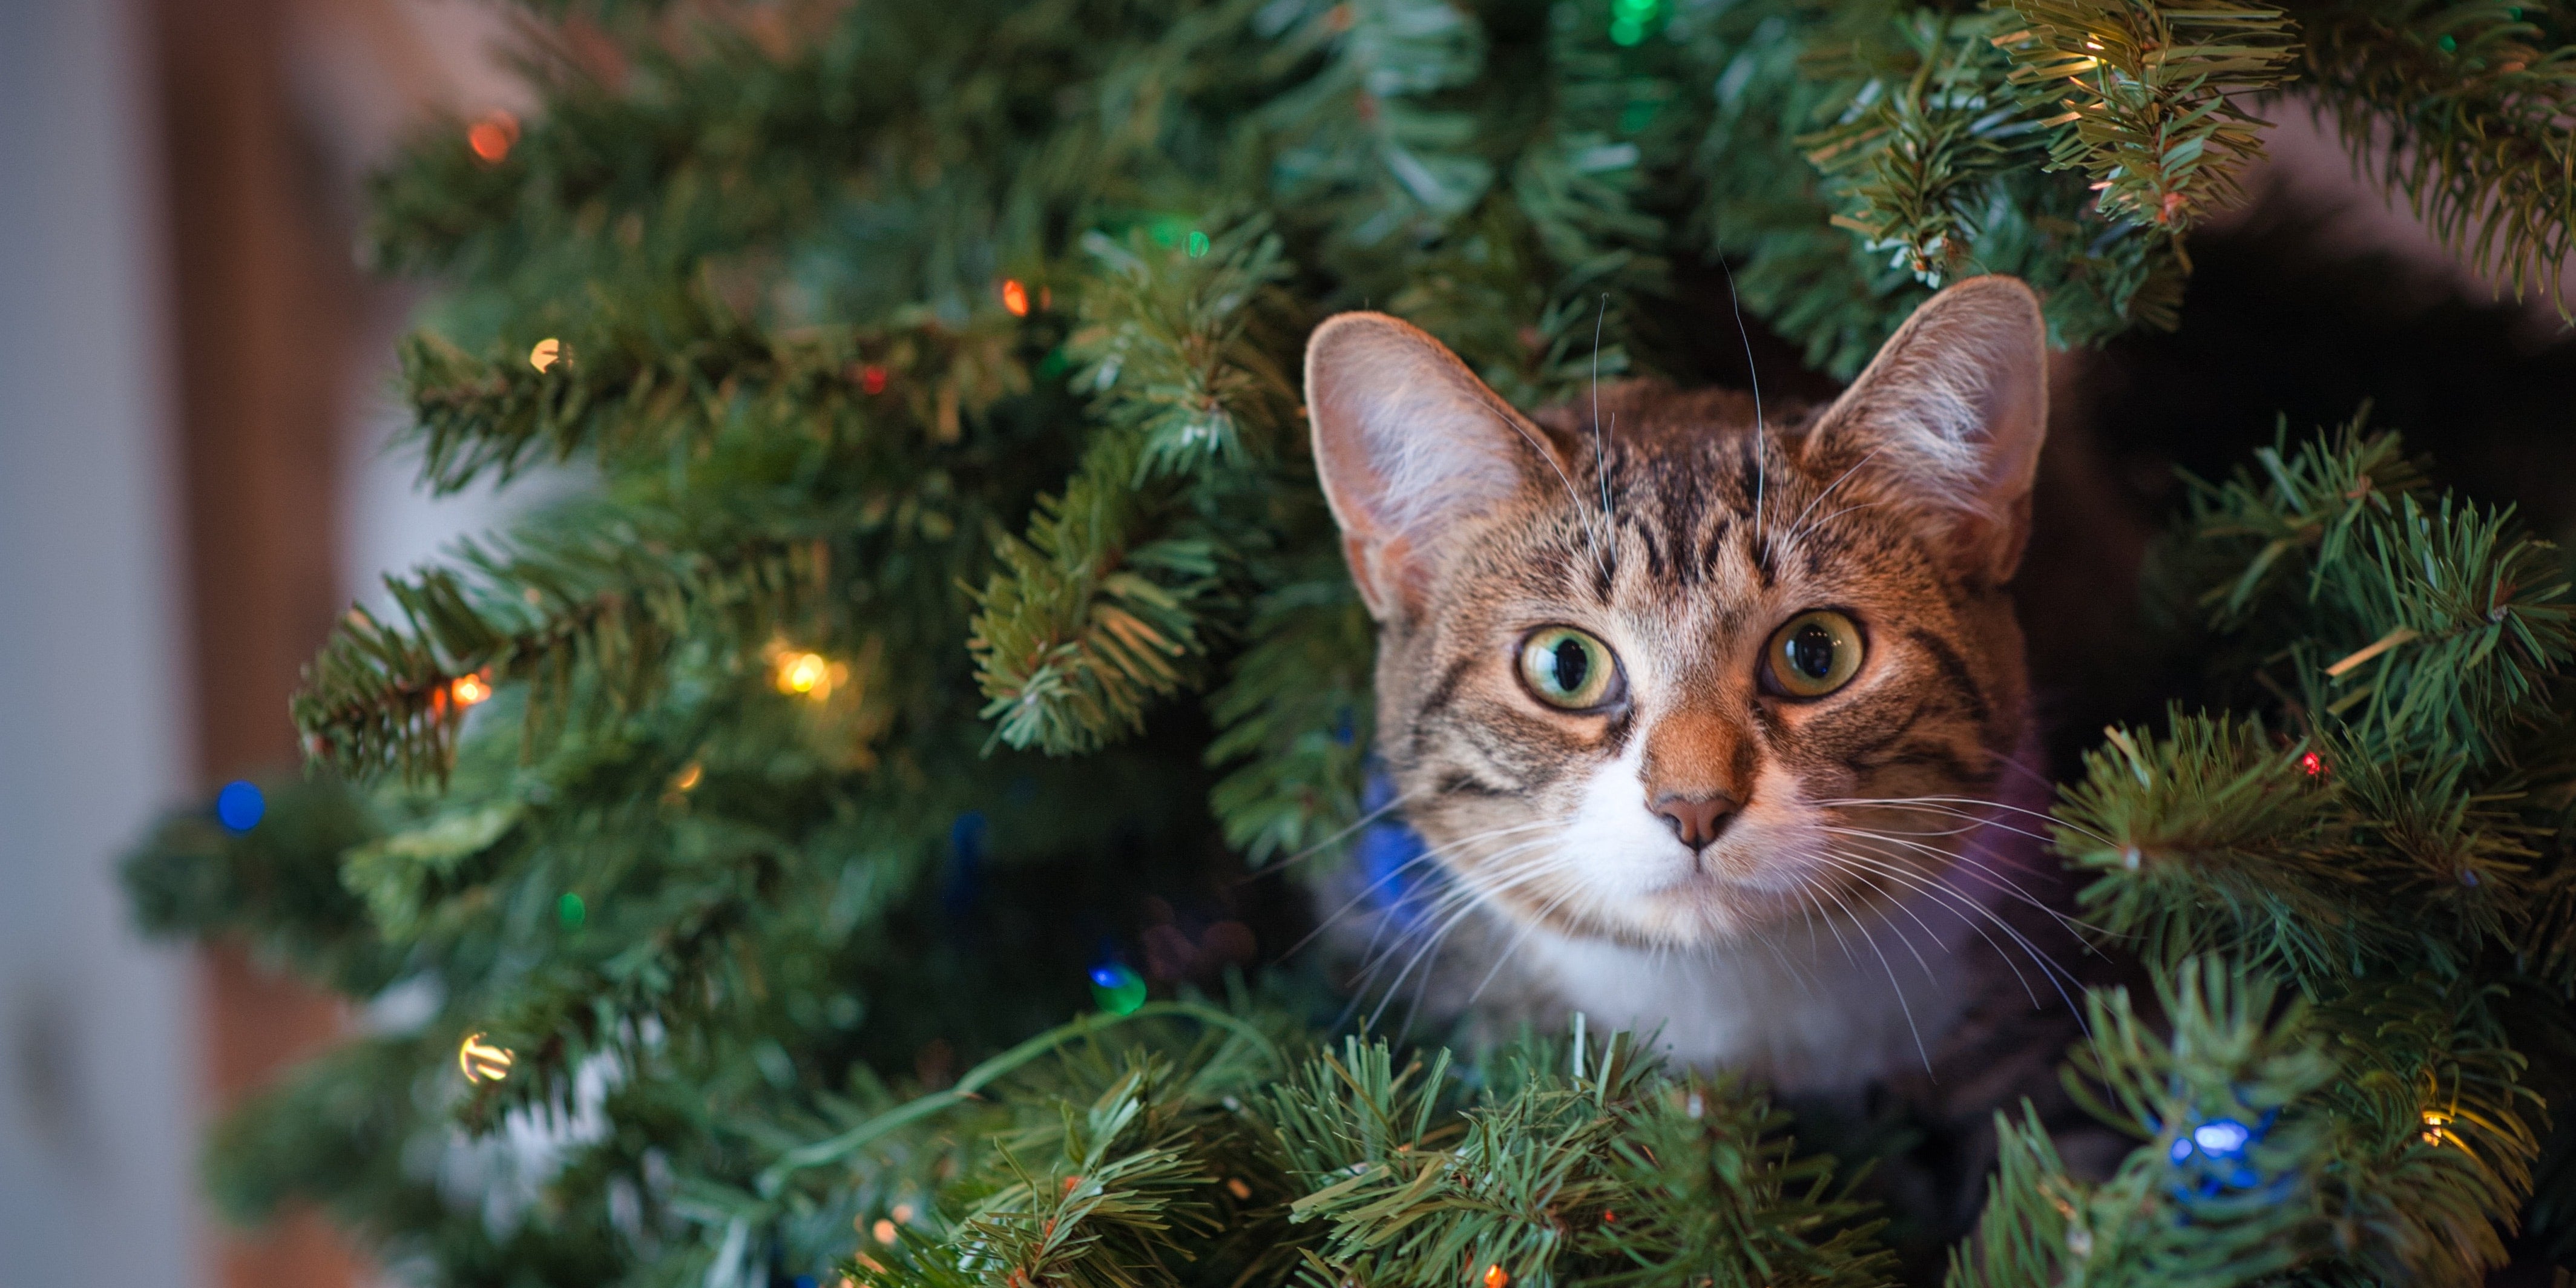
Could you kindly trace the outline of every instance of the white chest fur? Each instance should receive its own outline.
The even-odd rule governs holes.
[[[1852,1091],[1888,1073],[1921,1066],[1983,986],[1980,973],[1961,960],[1961,951],[1979,935],[1967,908],[1923,898],[1862,926],[1793,925],[1752,942],[1690,952],[1644,949],[1532,930],[1522,948],[1532,974],[1545,980],[1567,1010],[1583,1012],[1594,1031],[1623,1026],[1643,1035],[1656,1029],[1669,1055],[1685,1064],[1739,1069],[1780,1087],[1825,1094]]]

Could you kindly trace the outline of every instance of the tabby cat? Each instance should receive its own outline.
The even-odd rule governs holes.
[[[2045,331],[2037,299],[2020,281],[1991,276],[1957,283],[1921,307],[1844,395],[1821,409],[1764,407],[1755,395],[1627,382],[1559,410],[1524,416],[1421,330],[1379,313],[1344,313],[1313,333],[1305,368],[1316,460],[1358,589],[1379,625],[1377,756],[1436,870],[1442,897],[1371,953],[1382,985],[1404,978],[1435,1010],[1654,1029],[1680,1060],[1744,1069],[1785,1090],[1832,1095],[1951,1063],[1971,1083],[2030,1044],[1962,1017],[2065,1010],[2031,918],[2008,915],[2043,878],[2031,841],[2048,789],[2031,763],[2023,640],[2005,589],[2022,557],[2048,400]],[[2064,1043],[2038,1043],[2043,1074]]]

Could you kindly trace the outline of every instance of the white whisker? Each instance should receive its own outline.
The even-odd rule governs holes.
[[[2008,937],[2040,969],[2060,998],[2082,1023],[2082,1012],[2066,989],[2069,984],[2081,991],[2082,981],[1989,906],[1933,875],[1904,868],[1889,856],[1856,854],[1836,850],[1832,856],[1847,862],[1868,864],[1883,872],[1913,884],[1938,897],[1979,934],[2015,974],[2036,1007],[2042,1004],[2009,954],[1964,913],[1971,909]],[[1860,834],[1863,839],[1885,839]]]
[[[1378,808],[1368,811],[1337,832],[1295,854],[1251,870],[1237,880],[1238,885],[1282,869],[1315,855],[1352,836],[1406,804],[1410,796],[1399,795]]]
[[[1880,964],[1900,1005],[1900,1009],[1927,1073],[1931,1072],[1932,1064],[1919,1027],[1911,1011],[1910,1001],[1886,956],[1876,943],[1869,924],[1861,920],[1839,893],[1828,887],[1818,887],[1822,893],[1833,900],[1854,923]]]
[[[1601,296],[1596,319],[1595,341],[1591,359],[1590,390],[1592,409],[1592,425],[1596,454],[1596,471],[1600,488],[1602,520],[1606,526],[1612,521],[1612,498],[1606,459],[1606,443],[1600,411],[1599,386],[1600,350],[1608,297],[1605,291]]]
[[[1835,850],[1824,857],[1845,870],[1869,870],[1902,882],[1955,915],[1990,947],[2014,974],[2035,1008],[2042,1004],[2009,953],[1968,913],[1973,911],[1992,920],[2046,971],[2054,964],[1982,904],[1928,876],[1904,870],[1901,865]]]
[[[2015,831],[2019,834],[2046,842],[2053,842],[2054,838],[2040,833],[2020,829],[1958,807],[1973,806],[2019,814],[2069,829],[2105,844],[2113,843],[2111,838],[2060,818],[2048,812],[1979,797],[1957,796],[1919,796],[1880,798],[1841,798],[1812,802],[1821,807],[1852,806],[1921,807],[1927,812],[1943,812]]]
[[[1282,957],[1292,955],[1366,903],[1384,887],[1398,880],[1414,868],[1434,863],[1446,855],[1468,846],[1502,837],[1551,828],[1554,824],[1542,821],[1483,831],[1437,846],[1426,846],[1424,851],[1380,876],[1358,892],[1282,953]]]
[[[1740,300],[1730,267],[1722,255],[1717,257],[1727,279],[1731,306],[1747,362],[1748,381],[1756,412],[1755,453],[1757,472],[1756,501],[1752,529],[1758,539],[1762,518],[1763,502],[1767,480],[1767,432],[1760,390],[1758,369],[1741,313]]]
[[[1969,874],[1997,892],[2044,914],[2071,930],[2100,932],[2098,928],[2063,913],[2026,892],[2007,875],[1968,853],[1956,853],[1896,835],[1862,829],[1827,826],[1822,829],[1829,834],[1863,838],[1905,847],[1943,862],[1967,869]]]
[[[1872,449],[1846,470],[1825,488],[1816,494],[1784,530],[1794,539],[1813,529],[1802,526],[1803,522],[1821,501],[1883,450],[1884,446]]]
[[[1455,908],[1405,963],[1404,967],[1386,985],[1386,992],[1370,1016],[1369,1027],[1374,1029],[1387,1007],[1401,991],[1405,980],[1435,954],[1453,931],[1478,909],[1478,901],[1472,898],[1457,899]],[[1514,885],[1551,871],[1550,864],[1543,862],[1527,865],[1513,876]],[[1362,972],[1362,981],[1375,974],[1373,966]]]

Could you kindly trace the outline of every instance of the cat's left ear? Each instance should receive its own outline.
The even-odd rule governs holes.
[[[1802,459],[1814,471],[1864,470],[1932,508],[1960,573],[2000,583],[2010,578],[2020,562],[2030,525],[2030,494],[2047,418],[2047,330],[2036,294],[2017,278],[1986,276],[1962,281],[1938,293],[1901,326],[1847,391],[1828,409],[1808,436]]]

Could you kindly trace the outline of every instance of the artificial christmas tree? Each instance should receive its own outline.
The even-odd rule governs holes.
[[[1940,281],[2009,271],[2044,289],[2054,338],[2076,347],[2177,320],[2194,226],[2228,202],[2284,86],[2310,92],[2452,244],[2516,282],[2543,280],[2567,236],[2570,69],[2554,12],[2501,5],[1558,3],[964,3],[941,6],[572,4],[526,53],[544,115],[427,133],[375,185],[374,261],[449,283],[403,354],[426,484],[449,490],[568,458],[597,469],[591,494],[391,586],[392,613],[352,612],[296,701],[315,776],[278,779],[249,829],[177,816],[128,869],[143,919],[166,931],[239,936],[368,1005],[363,1034],[223,1124],[211,1173],[232,1210],[321,1201],[404,1273],[439,1282],[748,1284],[843,1275],[881,1285],[1877,1283],[1900,1271],[1869,1211],[1751,1085],[1657,1065],[1635,1036],[1545,1036],[1453,1064],[1416,1035],[1358,1035],[1308,953],[1304,890],[1364,825],[1371,641],[1307,461],[1293,372],[1305,331],[1329,310],[1373,304],[1419,322],[1525,406],[1625,373],[1756,380],[1757,328],[1843,377]],[[2073,1082],[2136,1147],[2106,1180],[2070,1174],[2035,1120],[2004,1121],[1991,1202],[1948,1271],[1954,1283],[2474,1282],[2516,1246],[2537,1266],[2576,1251],[2568,1006],[2576,975],[2566,578],[2510,515],[2443,493],[2393,437],[2357,429],[2272,445],[2229,482],[2199,486],[2151,571],[2172,713],[2111,729],[2064,792],[2053,834],[2106,950],[2136,956],[2157,992],[2096,994]]]

